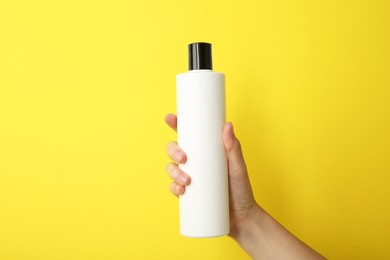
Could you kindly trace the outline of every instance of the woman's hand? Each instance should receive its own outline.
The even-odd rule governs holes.
[[[240,144],[237,138],[235,137],[232,123],[228,123],[224,126],[222,135],[228,161],[229,185],[230,217],[230,236],[234,237],[249,218],[257,212],[260,208],[256,203],[254,199],[247,171]],[[166,149],[168,156],[174,161],[169,163],[166,168],[166,171],[173,181],[170,185],[170,190],[174,195],[178,196],[184,193],[186,186],[190,184],[191,180],[190,176],[181,170],[177,164],[186,162],[186,155],[184,151],[181,150],[177,143],[172,141],[168,143]],[[176,131],[177,127],[177,116],[169,113],[165,118],[166,123],[174,130]]]

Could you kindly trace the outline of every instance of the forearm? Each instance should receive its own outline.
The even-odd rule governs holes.
[[[265,211],[260,206],[256,205],[253,210],[250,216],[244,221],[240,225],[237,232],[233,233],[231,236],[250,256],[257,260],[258,259],[325,259],[316,252],[293,235],[280,224]]]

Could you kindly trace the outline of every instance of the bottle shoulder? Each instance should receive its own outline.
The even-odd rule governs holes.
[[[193,71],[189,71],[177,74],[177,77],[182,77],[199,75],[214,75],[223,76],[224,78],[225,74],[224,73],[210,70],[191,70]]]

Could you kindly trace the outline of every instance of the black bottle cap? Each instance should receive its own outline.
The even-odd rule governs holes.
[[[202,42],[195,42],[197,43],[192,43],[188,45],[188,52],[189,70],[196,70],[205,69],[212,70],[212,54],[211,45],[210,43]]]

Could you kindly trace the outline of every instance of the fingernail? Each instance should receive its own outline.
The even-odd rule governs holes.
[[[176,185],[175,190],[176,188],[176,190],[180,195],[181,191],[181,186],[180,185]]]
[[[233,125],[234,124],[230,123],[231,127],[230,132],[231,137],[234,138],[235,136]]]
[[[186,184],[188,181],[188,177],[186,176],[181,176],[180,179],[183,184]]]
[[[178,152],[176,156],[178,161],[181,161],[183,159],[184,155],[184,153],[180,152]]]

